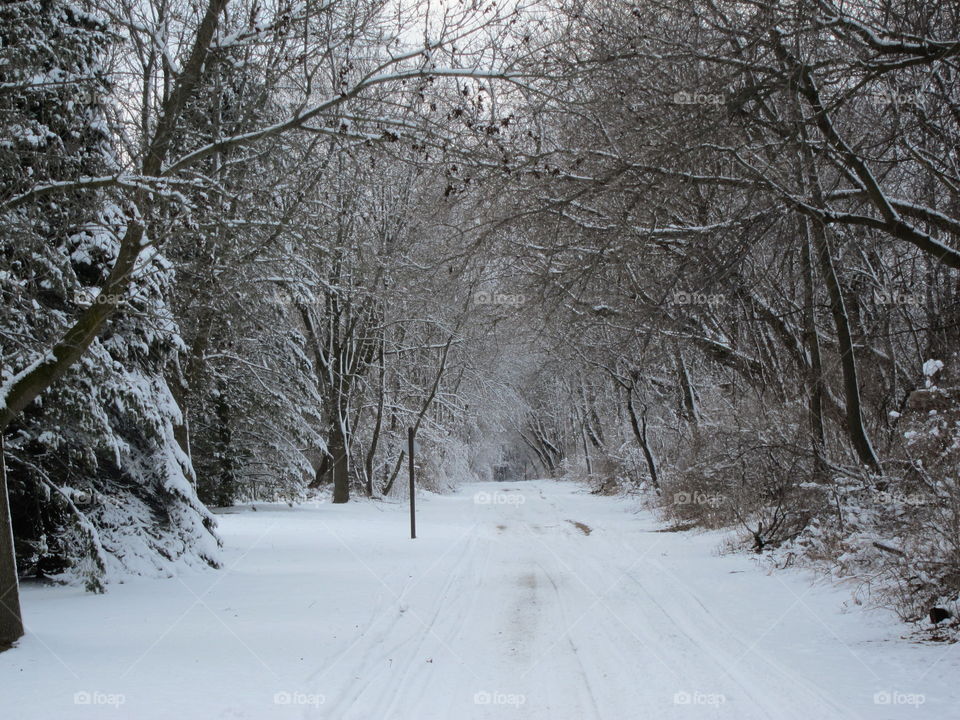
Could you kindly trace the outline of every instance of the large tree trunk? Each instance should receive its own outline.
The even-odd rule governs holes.
[[[349,501],[350,495],[350,485],[347,443],[340,421],[336,420],[331,427],[328,443],[328,451],[331,457],[329,465],[329,473],[333,486],[333,503],[345,503]]]
[[[7,488],[3,438],[0,432],[0,652],[10,647],[24,632],[18,590],[18,580]]]

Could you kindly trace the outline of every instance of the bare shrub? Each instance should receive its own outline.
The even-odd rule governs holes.
[[[775,546],[798,536],[815,516],[829,511],[829,492],[813,480],[813,463],[809,455],[782,441],[772,441],[757,429],[732,429],[714,427],[701,432],[685,463],[666,478],[661,506],[665,518],[681,525],[697,525],[710,528],[738,527],[744,531],[753,549],[759,552],[769,546]]]

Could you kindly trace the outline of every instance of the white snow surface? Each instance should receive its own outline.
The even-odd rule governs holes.
[[[371,501],[296,506],[257,504],[228,510],[219,519],[225,545],[223,570],[188,570],[175,579],[133,579],[98,597],[70,587],[24,586],[22,596],[28,633],[14,650],[0,654],[0,686],[4,718],[230,719],[445,720],[505,718],[565,720],[674,718],[923,720],[958,717],[960,653],[954,645],[911,642],[893,617],[849,605],[850,589],[818,583],[802,571],[763,572],[751,556],[717,556],[723,534],[663,532],[656,519],[630,499],[594,496],[572,482],[533,481],[464,485],[453,495],[419,497],[418,540],[409,539],[406,505]]]

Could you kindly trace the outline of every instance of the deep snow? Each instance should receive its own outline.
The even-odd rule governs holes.
[[[221,515],[225,569],[187,572],[174,580],[132,580],[98,597],[73,588],[28,586],[22,589],[28,634],[14,650],[0,655],[1,716],[17,720],[93,717],[178,720],[304,718],[427,720],[522,718],[631,720],[635,718],[943,719],[958,716],[960,653],[954,645],[918,644],[899,638],[905,629],[890,616],[849,606],[850,589],[813,584],[809,575],[794,571],[766,574],[749,556],[716,556],[722,534],[660,532],[657,521],[632,500],[592,496],[573,483],[537,482],[464,486],[454,496],[426,496],[418,501],[418,540],[409,540],[405,505],[371,502],[290,507],[258,504]]]

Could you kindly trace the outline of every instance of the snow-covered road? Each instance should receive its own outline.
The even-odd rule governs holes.
[[[247,719],[298,718],[429,720],[508,718],[567,720],[658,718],[876,719],[957,717],[960,653],[951,646],[911,644],[896,637],[903,629],[879,613],[842,612],[847,590],[814,586],[800,573],[763,574],[748,556],[715,557],[720,535],[660,532],[656,521],[628,500],[592,496],[573,483],[536,482],[466,486],[453,496],[429,496],[420,501],[417,541],[408,539],[404,506],[369,502],[292,508],[269,505],[237,509],[221,518],[227,560],[223,571],[191,573],[172,580],[135,580],[96,598],[68,588],[24,588],[24,603],[29,633],[17,650],[0,655],[3,718]]]

